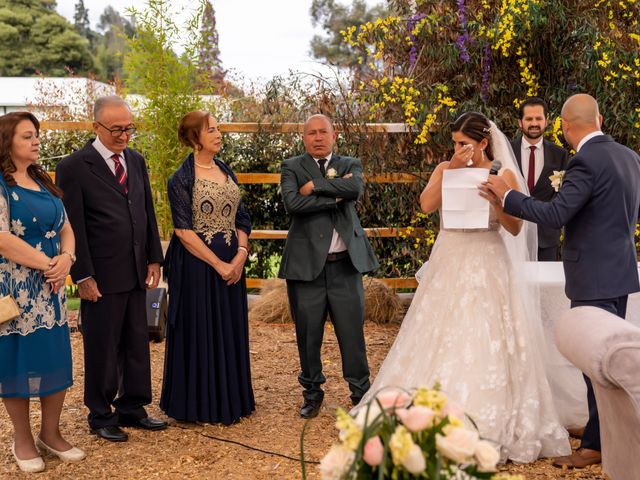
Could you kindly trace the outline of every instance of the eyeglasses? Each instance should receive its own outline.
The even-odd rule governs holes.
[[[133,124],[124,128],[119,127],[112,129],[108,127],[99,122],[95,122],[99,125],[108,131],[109,131],[112,137],[120,137],[124,133],[128,136],[132,135],[137,131],[137,127]]]

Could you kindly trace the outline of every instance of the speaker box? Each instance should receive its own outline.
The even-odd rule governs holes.
[[[158,342],[163,341],[165,337],[168,312],[167,288],[156,288],[147,290],[146,297],[146,310],[149,339]]]
[[[146,311],[149,339],[159,343],[164,340],[166,332],[166,328],[168,313],[168,297],[166,288],[157,288],[146,291]],[[81,310],[78,310],[77,328],[82,333],[82,325]]]

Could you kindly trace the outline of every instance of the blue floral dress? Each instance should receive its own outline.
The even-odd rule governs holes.
[[[13,294],[22,313],[17,319],[0,325],[0,397],[21,397],[46,396],[68,388],[72,383],[72,370],[71,351],[67,319],[64,288],[54,295],[41,271],[15,264],[0,255],[0,295]],[[41,184],[39,192],[17,186],[10,187],[0,178],[0,242],[5,235],[13,234],[50,257],[57,255],[60,249],[60,231],[67,220],[62,201],[53,195]]]

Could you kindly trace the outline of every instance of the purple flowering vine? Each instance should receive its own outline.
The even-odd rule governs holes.
[[[490,74],[492,63],[492,53],[491,48],[489,44],[485,44],[483,52],[482,71],[482,77],[481,96],[482,100],[486,103],[489,98]]]
[[[459,35],[456,42],[456,46],[460,52],[460,58],[464,63],[469,63],[470,57],[467,48],[467,44],[469,41],[469,34],[467,28],[466,15],[465,4],[465,0],[456,0],[457,5],[463,33]]]
[[[407,24],[409,37],[412,44],[410,49],[409,56],[410,67],[413,68],[417,61],[417,57],[418,53],[416,45],[416,38],[413,31],[418,22],[427,16],[424,14],[415,14],[408,20]]]

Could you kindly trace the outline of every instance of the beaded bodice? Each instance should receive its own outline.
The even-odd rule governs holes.
[[[240,191],[237,185],[229,178],[222,184],[202,178],[196,178],[194,183],[192,200],[193,222],[193,230],[202,235],[207,243],[211,244],[213,237],[219,233],[224,233],[224,238],[227,245],[231,245],[232,237],[236,229],[235,224],[237,211],[240,201]]]

